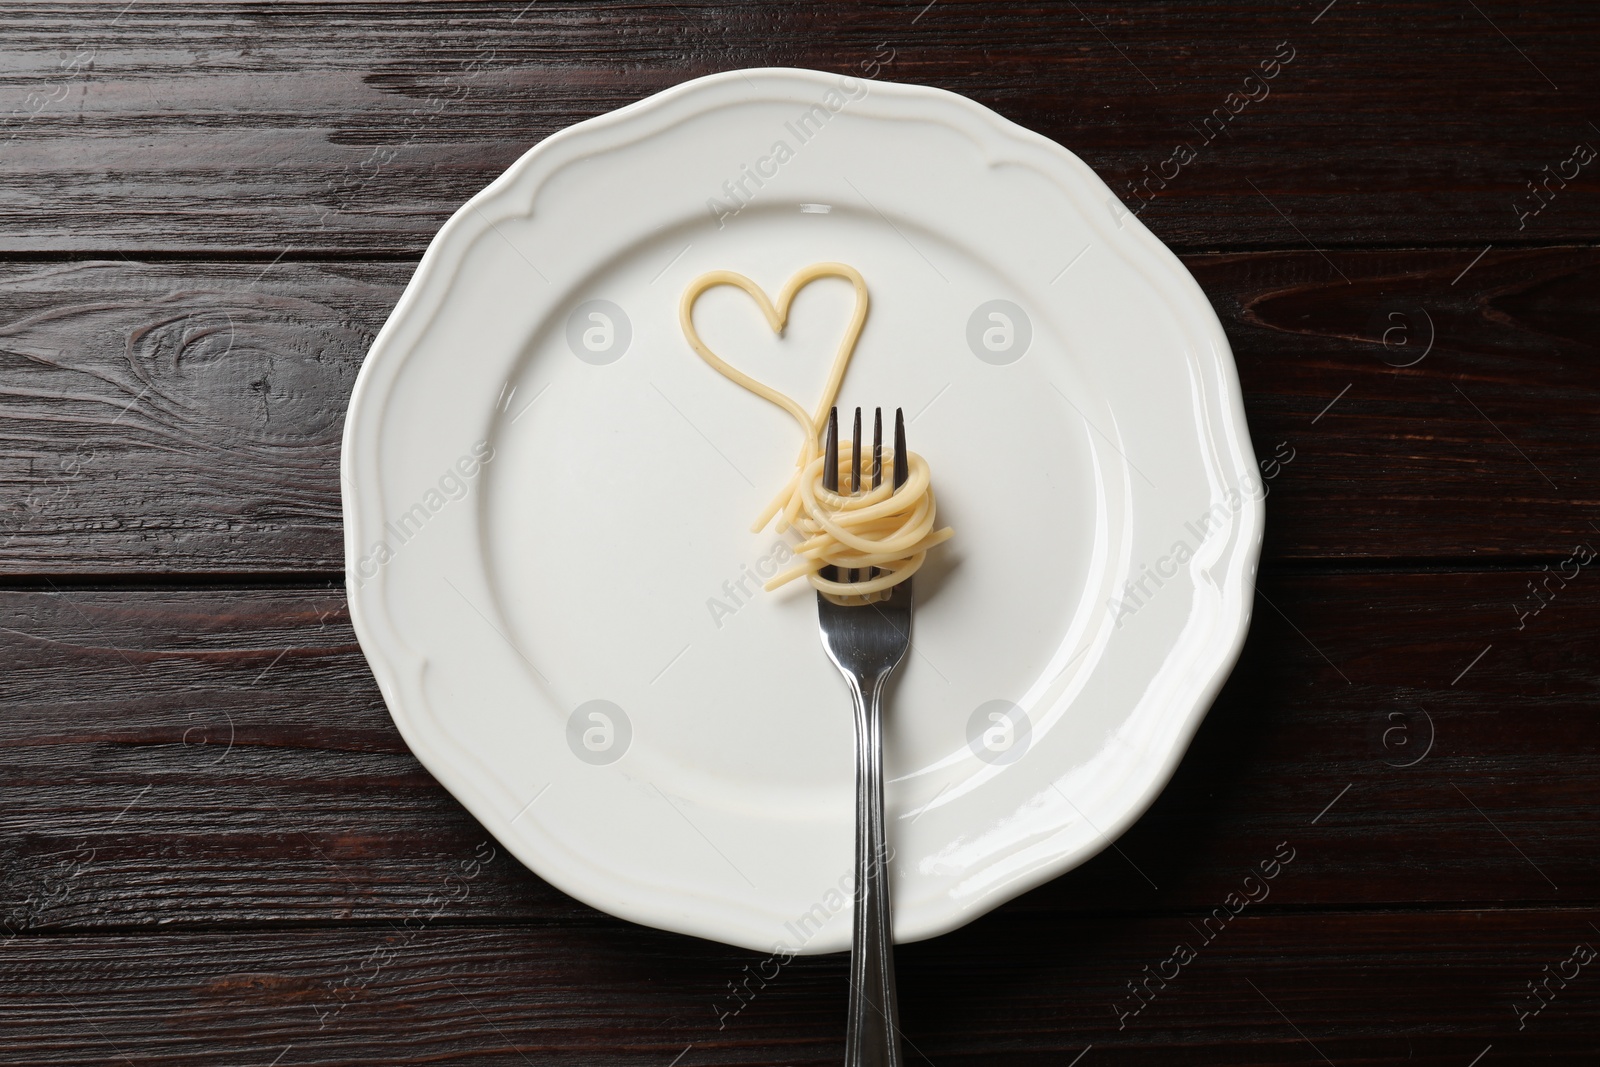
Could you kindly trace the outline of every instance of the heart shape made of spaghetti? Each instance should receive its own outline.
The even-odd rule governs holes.
[[[854,267],[836,262],[820,262],[801,269],[785,283],[774,302],[751,278],[735,272],[724,270],[711,271],[698,277],[685,289],[680,302],[680,324],[685,337],[698,355],[725,376],[790,413],[807,431],[807,459],[815,448],[823,418],[836,397],[847,365],[860,336],[868,310],[869,300],[864,279]],[[821,277],[839,277],[851,282],[855,293],[854,310],[831,367],[815,414],[808,414],[794,399],[732,366],[710,349],[700,336],[693,322],[693,310],[698,299],[706,291],[718,285],[729,285],[741,289],[755,301],[775,333],[783,334],[793,297],[805,286]]]

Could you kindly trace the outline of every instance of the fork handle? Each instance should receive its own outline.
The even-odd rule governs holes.
[[[856,715],[856,820],[854,917],[845,1067],[899,1067],[902,1063],[893,952],[894,946],[888,877],[883,795],[883,773],[880,698],[885,678],[862,679],[865,690],[851,685]]]

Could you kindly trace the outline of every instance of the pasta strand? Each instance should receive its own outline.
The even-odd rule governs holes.
[[[779,534],[793,527],[802,539],[794,551],[801,562],[764,583],[769,592],[803,576],[821,594],[845,603],[879,599],[922,567],[929,549],[953,537],[952,528],[934,529],[937,511],[928,464],[918,453],[907,451],[908,480],[897,489],[888,481],[855,497],[826,489],[822,437],[828,412],[834,406],[869,310],[866,282],[855,268],[838,262],[819,262],[801,269],[785,283],[774,302],[751,278],[725,269],[700,274],[684,291],[679,306],[680,327],[692,349],[711,367],[740,386],[787,412],[804,431],[793,472],[751,526],[756,533],[775,520]],[[692,321],[695,304],[704,292],[722,284],[740,289],[756,302],[774,333],[783,334],[793,296],[807,284],[825,276],[850,281],[857,301],[813,414],[790,397],[727,363],[702,341]],[[838,442],[838,485],[850,485],[854,459],[853,442]],[[830,566],[846,571],[878,568],[879,574],[864,573],[857,582],[823,578],[821,571]],[[893,469],[893,448],[882,448],[882,469]],[[870,456],[864,456],[864,476],[870,472]]]

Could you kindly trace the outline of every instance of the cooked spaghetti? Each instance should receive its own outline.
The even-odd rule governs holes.
[[[802,428],[803,440],[793,473],[752,525],[752,532],[761,530],[776,517],[776,530],[781,533],[793,526],[802,539],[795,547],[798,564],[764,583],[769,591],[804,575],[815,589],[832,597],[864,597],[882,592],[909,579],[924,563],[928,549],[954,536],[952,528],[935,529],[936,505],[927,462],[915,452],[906,452],[908,478],[897,488],[889,481],[853,497],[826,488],[821,440],[828,412],[834,405],[868,312],[868,292],[858,270],[842,263],[823,262],[804,267],[785,283],[775,304],[750,278],[724,269],[700,275],[685,289],[680,304],[680,325],[692,349],[713,368],[737,384],[788,412]],[[726,284],[743,290],[759,305],[773,331],[782,334],[794,294],[801,288],[820,277],[839,277],[853,284],[856,306],[827,378],[815,414],[809,414],[791,398],[726,363],[702,341],[693,323],[694,304],[707,289]],[[854,459],[852,442],[838,441],[839,485],[850,485]],[[828,566],[840,576],[858,572],[859,581],[823,577]],[[892,469],[893,449],[882,448],[883,469]],[[872,456],[862,456],[869,471]]]

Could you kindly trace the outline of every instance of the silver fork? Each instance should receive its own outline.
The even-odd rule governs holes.
[[[908,651],[913,600],[911,579],[892,587],[889,598],[866,606],[841,606],[818,594],[819,622],[824,649],[843,675],[854,701],[856,736],[856,789],[855,898],[845,1067],[900,1067],[901,1059],[884,820],[882,742],[880,703],[884,684]],[[836,407],[830,414],[826,443],[824,487],[838,493],[838,431]],[[908,478],[903,415],[896,410],[893,483],[898,488]],[[852,495],[862,489],[861,410],[855,412]],[[871,477],[873,489],[881,484],[882,409],[875,418]]]

